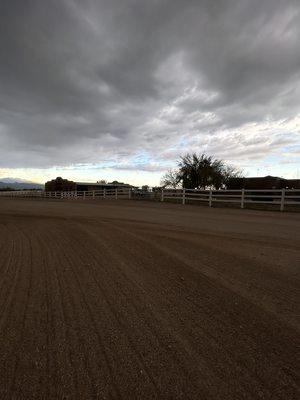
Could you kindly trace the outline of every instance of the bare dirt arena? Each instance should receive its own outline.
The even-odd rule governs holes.
[[[300,215],[288,213],[219,209],[171,204],[118,200],[95,201],[0,199],[0,399],[206,399],[279,399],[288,400],[300,398],[298,382],[299,313]]]

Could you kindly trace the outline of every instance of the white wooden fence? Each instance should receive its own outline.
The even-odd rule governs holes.
[[[290,189],[271,189],[273,190],[265,189],[247,190],[243,189],[235,190],[214,190],[180,189],[165,189],[161,191],[161,201],[179,200],[182,204],[191,203],[195,201],[206,202],[211,208],[214,203],[235,203],[241,207],[239,208],[244,208],[248,204],[261,204],[278,206],[279,210],[284,212],[285,206],[289,205],[298,206],[300,212],[300,190]]]
[[[8,197],[12,198],[16,197],[29,198],[42,198],[65,199],[83,199],[110,198],[118,199],[131,198],[131,189],[126,189],[121,188],[117,189],[105,189],[89,191],[59,191],[51,192],[40,190],[11,191],[6,191],[0,192],[0,197]]]
[[[7,191],[0,192],[0,197],[8,197],[12,198],[17,197],[35,198],[70,199],[139,199],[167,201],[175,201],[184,204],[198,202],[206,203],[210,207],[217,203],[234,203],[241,208],[247,207],[247,204],[258,205],[273,205],[281,211],[285,210],[287,206],[292,206],[300,211],[300,190],[291,189],[253,190],[215,190],[181,189],[164,189],[160,191],[152,192],[133,191],[130,189],[118,188],[120,189],[105,189],[90,191],[55,192],[37,191]]]

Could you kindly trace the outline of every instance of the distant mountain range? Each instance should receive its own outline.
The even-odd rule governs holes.
[[[44,185],[37,183],[25,180],[18,178],[0,178],[0,189],[9,188],[15,190],[39,189],[43,189]]]

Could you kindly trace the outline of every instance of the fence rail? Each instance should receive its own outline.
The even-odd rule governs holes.
[[[241,208],[245,208],[245,204],[254,204],[277,205],[280,210],[284,212],[285,206],[289,205],[298,206],[300,211],[300,189],[257,189],[247,190],[243,189],[237,190],[208,190],[186,189],[164,189],[161,193],[161,201],[172,200],[178,200],[184,204],[191,201],[199,201],[208,203],[211,208],[214,203],[237,203]]]
[[[29,198],[41,198],[64,199],[80,199],[113,198],[118,199],[127,198],[131,198],[131,189],[101,189],[103,190],[83,191],[56,191],[52,192],[40,190],[14,191],[6,191],[0,192],[0,197],[8,197],[12,198],[16,197]]]
[[[66,199],[103,199],[107,198],[114,199],[139,199],[167,201],[175,201],[184,204],[196,202],[202,202],[211,207],[217,203],[234,203],[241,208],[245,208],[248,204],[259,205],[257,204],[268,205],[274,205],[281,211],[285,210],[287,206],[295,206],[300,212],[300,189],[276,189],[268,190],[264,189],[248,190],[243,189],[239,190],[215,190],[181,189],[164,189],[160,191],[152,192],[146,192],[120,188],[121,189],[105,189],[90,191],[55,192],[37,191],[6,191],[0,192],[0,197],[8,197],[12,198],[16,197],[35,198]]]

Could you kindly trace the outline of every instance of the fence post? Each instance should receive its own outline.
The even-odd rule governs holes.
[[[281,200],[280,207],[280,211],[284,211],[285,194],[285,189],[282,189],[281,194]]]
[[[103,192],[103,197],[105,200],[106,196],[106,190],[104,187]]]
[[[92,194],[93,192],[93,199],[95,199],[95,191],[93,190]]]
[[[244,209],[244,205],[245,195],[245,189],[242,189],[241,198],[241,209]]]
[[[83,196],[85,200],[86,195],[86,191],[83,191]]]
[[[118,196],[117,187],[115,190],[115,197],[117,201]]]
[[[161,192],[161,202],[165,201],[164,200],[164,189],[162,189]]]
[[[210,190],[209,193],[209,207],[212,207],[212,190]]]
[[[129,188],[129,199],[131,199],[131,188]]]
[[[182,204],[184,205],[185,204],[186,196],[185,192],[185,188],[183,188],[182,199]]]

